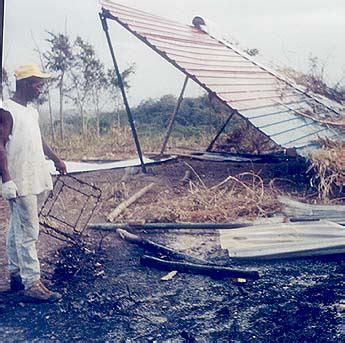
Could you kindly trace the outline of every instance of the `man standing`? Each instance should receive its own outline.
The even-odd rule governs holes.
[[[52,182],[45,156],[52,160],[57,170],[63,174],[67,173],[65,163],[51,150],[41,137],[38,121],[38,111],[28,103],[39,97],[45,80],[51,76],[42,72],[37,65],[25,65],[20,67],[15,71],[16,81],[16,90],[14,95],[11,99],[5,100],[0,108],[0,171],[2,178],[2,195],[4,199],[8,200],[10,209],[10,220],[7,235],[6,247],[10,274],[10,287],[13,292],[22,291],[25,297],[35,301],[55,301],[61,298],[60,294],[49,290],[45,287],[40,279],[40,267],[36,247],[39,231],[38,202],[45,192],[52,189]]]

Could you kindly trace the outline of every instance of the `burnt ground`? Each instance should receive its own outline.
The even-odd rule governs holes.
[[[143,250],[120,239],[116,234],[87,230],[79,245],[66,244],[46,234],[41,234],[39,246],[44,280],[63,295],[63,300],[54,304],[27,304],[20,297],[7,292],[7,278],[4,245],[7,212],[5,204],[0,202],[1,229],[0,270],[0,338],[2,342],[25,341],[88,341],[145,342],[161,341],[182,342],[339,342],[344,340],[344,256],[267,262],[240,262],[230,261],[220,247],[217,231],[171,231],[139,232],[144,237],[198,257],[239,269],[258,270],[261,279],[240,284],[231,278],[215,279],[205,276],[179,273],[170,281],[159,280],[166,272],[141,266],[139,261]],[[138,219],[135,213],[145,213],[139,209],[158,196],[157,192],[170,192],[171,196],[178,196],[172,190],[184,174],[185,166],[181,162],[155,167],[153,174],[126,176],[123,171],[92,172],[80,177],[89,182],[93,182],[103,190],[102,203],[91,221],[104,222],[106,216],[115,204],[110,201],[125,182],[129,191],[139,189],[152,181],[162,186],[140,201],[129,216]],[[203,178],[211,183],[221,181],[228,175],[255,168],[261,170],[266,179],[288,173],[285,166],[279,166],[273,172],[271,167],[199,162],[190,162]],[[289,182],[289,192],[304,192],[304,185],[296,184],[294,190]]]

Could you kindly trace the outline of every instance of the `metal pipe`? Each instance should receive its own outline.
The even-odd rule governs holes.
[[[139,141],[134,123],[133,117],[130,109],[125,90],[123,82],[119,68],[115,57],[115,53],[113,47],[110,36],[106,19],[105,11],[103,8],[103,12],[99,14],[102,25],[103,30],[104,30],[109,48],[117,77],[123,100],[126,110],[129,122],[137,150],[141,164],[141,166],[143,173],[146,173],[146,168],[144,163],[141,149]]]
[[[88,227],[89,229],[111,231],[115,230],[119,228],[128,230],[133,229],[186,229],[235,229],[244,227],[248,227],[254,225],[251,223],[156,223],[134,224],[133,225],[126,223],[96,223],[94,224],[89,224]]]
[[[0,85],[1,91],[1,100],[3,97],[2,83],[3,81],[3,51],[4,33],[4,20],[5,4],[5,0],[3,0],[1,3],[0,7],[1,13],[0,17],[1,25],[1,40],[0,44],[1,44],[0,50],[1,48],[0,62],[1,66],[0,77],[1,87]]]
[[[173,126],[174,123],[181,104],[183,100],[183,96],[186,88],[189,77],[187,76],[186,76],[180,95],[177,102],[172,116],[169,123],[165,137],[161,148],[160,155],[163,155],[165,149],[171,133]]]
[[[209,145],[206,150],[207,152],[211,152],[214,144],[224,130],[225,128],[228,124],[232,118],[233,116],[237,111],[233,110],[230,114],[229,116],[221,128],[213,139]]]

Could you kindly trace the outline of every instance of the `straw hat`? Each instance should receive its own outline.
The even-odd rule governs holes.
[[[52,75],[42,72],[38,66],[39,65],[33,64],[27,64],[29,65],[24,65],[19,67],[15,70],[15,74],[16,80],[19,80],[31,77],[36,77],[46,79],[44,78],[48,78]]]

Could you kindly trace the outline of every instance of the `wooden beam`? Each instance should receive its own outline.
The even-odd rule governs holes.
[[[158,268],[157,269],[170,271],[175,270],[179,272],[182,272],[194,274],[198,274],[210,276],[214,278],[224,278],[224,277],[253,279],[255,280],[259,278],[259,273],[256,271],[243,271],[221,266],[215,265],[208,265],[192,263],[182,262],[168,261],[158,258],[146,255],[143,255],[140,261],[143,266]]]
[[[127,232],[126,230],[118,229],[117,232],[121,238],[131,243],[136,244],[140,246],[146,250],[151,252],[160,254],[176,260],[183,260],[195,263],[203,264],[207,263],[207,261],[179,252],[165,246],[140,237],[134,234]]]
[[[153,188],[154,184],[155,183],[150,184],[134,194],[129,198],[118,205],[107,217],[108,221],[112,222],[115,218],[119,216],[123,211],[136,201],[146,193]]]

